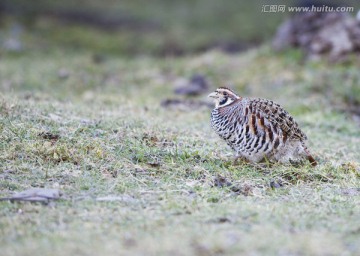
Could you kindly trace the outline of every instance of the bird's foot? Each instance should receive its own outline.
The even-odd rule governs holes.
[[[240,156],[236,156],[233,161],[233,165],[237,165],[240,159],[240,162],[245,163],[250,163],[248,162],[250,161],[245,158]]]

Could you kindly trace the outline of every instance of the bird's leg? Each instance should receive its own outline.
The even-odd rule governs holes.
[[[234,160],[233,161],[233,165],[236,165],[238,160],[240,157],[241,156],[235,156]]]
[[[247,159],[240,155],[235,155],[235,157],[233,161],[233,165],[237,165],[238,161],[238,159],[242,160],[244,162],[248,163],[249,161]]]
[[[264,159],[266,166],[267,167],[269,168],[271,164],[269,159],[265,154]]]

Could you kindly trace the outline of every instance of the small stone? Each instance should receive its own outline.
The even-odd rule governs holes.
[[[189,81],[183,79],[179,80],[178,81],[176,87],[178,87],[174,90],[175,94],[191,96],[195,96],[205,92],[208,91],[208,83],[203,75],[197,74],[196,74],[191,77]]]
[[[70,72],[66,69],[65,68],[61,68],[58,72],[58,77],[61,79],[66,79],[70,76]]]
[[[276,181],[272,180],[274,181],[270,181],[270,187],[273,189],[281,188],[283,186],[281,182],[280,181]]]
[[[0,198],[0,201],[8,200],[13,201],[21,201],[40,202],[48,202],[51,200],[55,200],[60,199],[61,195],[62,197],[62,192],[61,191],[57,189],[37,188],[33,188],[17,193],[16,193],[12,196],[5,198]]]

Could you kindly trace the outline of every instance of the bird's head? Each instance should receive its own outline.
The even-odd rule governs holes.
[[[223,107],[228,105],[241,98],[234,92],[228,88],[224,87],[220,87],[213,92],[208,95],[208,97],[213,98],[215,102],[215,108]]]

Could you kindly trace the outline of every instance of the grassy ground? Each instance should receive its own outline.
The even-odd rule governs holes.
[[[302,66],[299,51],[275,56],[267,46],[241,54],[231,56],[214,51],[196,56],[159,59],[149,57],[125,58],[109,57],[100,63],[94,62],[92,53],[85,51],[63,51],[28,53],[18,56],[4,55],[0,63],[0,137],[0,191],[2,197],[32,187],[60,188],[64,193],[65,199],[46,206],[39,204],[0,202],[0,246],[2,255],[96,255],[100,254],[177,255],[254,254],[311,255],[358,255],[360,251],[360,161],[360,139],[359,124],[346,110],[348,96],[356,102],[359,77],[356,65],[334,66],[324,63],[308,63]],[[232,154],[227,146],[210,130],[208,108],[188,109],[164,108],[159,105],[162,100],[173,97],[173,86],[179,78],[187,78],[195,73],[201,73],[209,80],[213,89],[220,85],[230,85],[242,95],[270,98],[280,103],[294,115],[310,139],[310,147],[320,164],[315,168],[304,166],[299,168],[279,165],[260,169],[250,165],[231,166]],[[119,202],[98,202],[96,198],[110,195],[122,196]],[[45,132],[60,136],[57,140],[46,139]],[[283,185],[279,188],[272,189],[270,183]],[[206,100],[204,95],[198,100]]]

